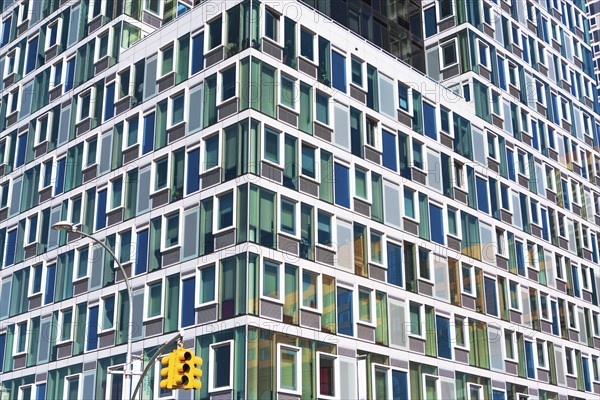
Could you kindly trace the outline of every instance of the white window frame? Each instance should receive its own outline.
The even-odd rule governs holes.
[[[375,229],[369,228],[368,231],[367,245],[368,247],[368,259],[370,264],[373,264],[385,269],[387,269],[387,252],[385,248],[387,242],[385,233],[379,231]],[[379,234],[381,238],[381,262],[373,260],[372,248],[371,237],[371,233]]]
[[[73,341],[75,326],[76,325],[75,320],[75,306],[70,306],[59,310],[58,324],[57,337],[57,344],[67,343]],[[70,335],[68,339],[62,340],[62,333],[64,322],[64,315],[65,311],[71,311],[72,318],[71,325]]]
[[[352,197],[359,199],[364,202],[372,203],[372,184],[368,184],[372,182],[371,173],[371,169],[355,163],[351,168],[352,170],[353,179],[351,179],[351,185],[353,190],[352,193]],[[365,171],[366,181],[366,198],[359,197],[356,191],[356,169],[358,168]]]
[[[299,113],[300,103],[299,95],[300,91],[298,79],[288,74],[287,74],[280,70],[279,75],[279,85],[278,95],[279,105],[284,108],[296,112],[294,113]],[[287,105],[283,103],[283,95],[282,90],[283,86],[282,83],[284,79],[292,82],[294,89],[294,96],[292,100],[293,104],[293,108]],[[236,93],[237,91],[237,84],[236,86]]]
[[[53,21],[47,26],[46,31],[45,49],[46,51],[56,46],[59,44],[62,33],[62,17],[59,16],[56,20]],[[55,26],[53,25],[57,25],[57,32],[56,43],[52,44],[50,44],[50,35],[51,29]]]
[[[353,296],[354,308],[356,317],[355,322],[359,324],[369,326],[376,327],[376,304],[375,289],[360,285],[356,285],[353,290],[353,293],[356,293],[356,296]],[[360,319],[360,290],[369,292],[370,314],[371,321],[364,321]]]
[[[429,374],[422,374],[422,381],[423,394],[425,391],[426,385],[426,381],[428,378],[433,379],[436,381],[436,392],[439,396],[440,393],[441,395],[440,378],[441,377]]]
[[[159,6],[159,13],[157,14],[153,11],[148,8],[147,7],[147,1],[149,0],[144,0],[142,6],[143,10],[144,10],[151,14],[160,17],[161,19],[164,11],[163,3],[164,2],[160,1],[157,2]]]
[[[541,340],[538,338],[539,339],[535,339],[535,356],[536,354],[535,360],[536,368],[542,369],[545,370],[549,370],[549,361],[547,347],[547,341],[545,340]],[[541,342],[542,348],[542,356],[544,361],[544,365],[540,365],[539,363],[539,359],[538,342]]]
[[[234,373],[234,359],[235,345],[234,340],[225,341],[214,343],[209,346],[209,361],[208,368],[209,366],[208,377],[208,391],[209,393],[213,392],[231,390],[233,389]],[[214,388],[214,376],[215,372],[214,368],[215,362],[215,348],[223,347],[228,345],[230,348],[230,357],[229,386],[223,387]]]
[[[87,169],[97,165],[98,163],[98,146],[100,138],[97,134],[88,138],[84,141],[84,149],[82,159],[84,168],[82,169]],[[95,140],[96,142],[96,159],[94,160],[89,160],[88,154],[89,152],[90,143]]]
[[[143,129],[143,119],[140,119],[139,113],[137,112],[130,115],[124,120],[124,127],[123,140],[122,147],[124,151],[133,147],[140,144],[140,134]],[[136,142],[130,146],[127,146],[127,139],[129,135],[130,127],[129,129],[130,122],[137,118],[138,128]],[[139,124],[141,120],[141,125]]]
[[[477,51],[477,58],[479,66],[483,66],[485,68],[489,70],[491,70],[490,66],[488,65],[491,61],[490,58],[491,58],[489,45],[482,41],[482,40],[478,39],[477,44],[478,42]],[[481,50],[482,46],[485,49],[486,57],[485,63],[482,62],[480,55]]]
[[[14,48],[7,52],[6,56],[6,60],[8,61],[11,57],[14,57],[14,61],[12,71],[9,72],[10,62],[7,62],[5,64],[4,78],[6,78],[11,75],[16,74],[19,67],[20,51],[21,50],[19,46],[15,46]]]
[[[300,224],[301,226],[299,207],[299,202],[291,198],[278,194],[277,197],[279,208],[279,213],[281,216],[281,203],[285,202],[293,204],[294,208],[294,233],[284,232],[281,226],[281,217],[277,227],[277,232],[282,235],[295,238],[300,238]],[[236,198],[235,193],[234,195],[234,201]],[[235,211],[234,214],[235,217]]]
[[[130,66],[117,73],[116,80],[117,80],[116,93],[117,102],[118,101],[126,97],[131,95],[133,85],[132,76],[134,77],[133,71],[134,67]],[[123,86],[122,81],[122,76],[125,74],[129,75],[129,84],[125,96],[121,97],[120,93]]]
[[[259,259],[261,264],[260,267],[260,279],[259,277],[260,285],[260,298],[269,301],[284,304],[284,278],[284,270],[285,268],[284,263],[271,259],[269,259],[264,257]],[[271,297],[264,295],[264,286],[265,262],[278,265],[278,285],[279,297],[277,298]]]
[[[176,64],[177,50],[178,47],[176,41],[171,41],[160,47],[158,52],[157,63],[157,79],[161,79],[163,77],[175,72],[176,68]],[[172,70],[162,75],[163,61],[164,56],[163,54],[165,49],[170,48],[168,47],[172,47],[173,55],[173,63]]]
[[[264,124],[262,130],[261,136],[262,141],[261,150],[261,161],[280,167],[282,167],[284,163],[284,144],[285,140],[284,133],[278,129],[268,125]],[[265,146],[267,141],[266,140],[266,131],[267,129],[278,134],[278,159],[279,159],[277,163],[270,160],[266,159],[266,150]]]
[[[296,395],[301,395],[302,389],[302,369],[301,359],[302,355],[301,348],[293,346],[283,344],[279,343],[277,346],[277,362],[276,366],[277,370],[276,372],[277,376],[277,392],[278,392]],[[295,379],[297,388],[297,390],[293,390],[285,389],[281,388],[281,353],[283,349],[296,352],[295,366],[296,375]]]
[[[438,25],[441,22],[454,17],[456,13],[456,7],[454,1],[451,1],[452,8],[452,12],[451,15],[449,15],[443,18],[440,16],[441,8],[441,3],[440,1],[436,1],[436,9],[437,7],[436,13],[436,17]]]
[[[476,297],[477,289],[476,291],[475,273],[474,268],[475,268],[473,264],[471,264],[460,262],[460,266],[461,270],[460,269],[461,285],[461,294],[467,295],[472,297]],[[467,292],[464,287],[463,279],[463,268],[465,264],[469,266],[470,276],[471,286],[472,290],[471,293]]]
[[[502,331],[503,335],[502,340],[502,344],[504,352],[504,356],[505,360],[513,361],[514,362],[518,362],[518,349],[516,337],[516,332],[513,330],[507,330],[506,328]],[[512,333],[510,335],[512,347],[513,357],[511,358],[508,357],[507,352],[505,341],[506,333],[508,331]]]
[[[222,161],[223,143],[222,135],[220,131],[217,131],[203,138],[201,149],[202,148],[200,156],[200,160],[201,166],[200,170],[202,174],[219,168]],[[217,161],[217,165],[211,167],[207,169],[206,166],[207,161],[206,146],[206,141],[215,137],[216,135],[218,138],[218,151],[217,153],[218,157]],[[261,154],[262,156],[262,149]]]
[[[408,330],[407,328],[407,341],[409,337],[424,338],[426,335],[425,312],[425,307],[423,302],[417,301],[408,301],[405,303],[407,315]],[[419,309],[419,320],[420,324],[419,328],[420,332],[420,335],[412,333],[412,324],[410,320],[411,311],[410,308],[412,304],[418,305]],[[359,311],[356,309],[355,313]]]
[[[90,3],[88,7],[88,22],[100,17],[106,15],[106,8],[107,2],[103,0],[94,0],[90,0]],[[93,11],[95,4],[96,1],[100,1],[101,3],[101,7],[100,12],[97,16],[93,16]]]
[[[84,280],[89,278],[90,274],[90,266],[88,263],[86,270],[86,274],[78,279],[77,277],[77,272],[79,268],[80,264],[80,252],[87,250],[88,252],[88,260],[90,256],[90,251],[94,252],[93,251],[94,247],[86,245],[75,249],[75,255],[73,271],[73,281],[76,282]],[[72,203],[72,200],[69,201]]]
[[[143,320],[144,322],[157,320],[158,319],[164,318],[165,302],[165,279],[163,276],[162,278],[146,283],[144,287],[144,311]],[[161,283],[161,311],[159,315],[151,317],[148,317],[150,295],[150,291],[149,287],[154,284],[159,282]]]
[[[30,335],[29,326],[30,318],[22,321],[15,323],[15,332],[14,337],[15,339],[13,345],[13,357],[20,355],[27,354],[29,350]],[[25,349],[19,353],[18,348],[19,342],[20,332],[22,328],[20,325],[25,324],[26,333],[25,338]]]
[[[98,334],[99,334],[116,330],[117,320],[117,316],[118,300],[115,294],[105,296],[100,299],[99,316],[98,330]],[[105,310],[105,303],[106,299],[111,297],[115,298],[114,299],[113,320],[113,327],[105,328],[102,327],[102,320]]]
[[[111,211],[119,209],[124,208],[124,201],[126,185],[126,177],[120,175],[109,181],[107,197],[107,213],[111,212]],[[112,200],[114,193],[114,182],[120,179],[121,181],[121,192],[119,204],[115,207],[112,206]]]
[[[28,297],[39,295],[43,296],[44,294],[46,275],[46,268],[44,264],[40,262],[40,263],[35,264],[30,267],[31,269],[29,278]],[[33,284],[35,277],[34,268],[38,266],[41,268],[42,272],[41,279],[40,290],[37,292],[32,292],[33,288]]]
[[[18,21],[17,26],[19,26],[31,20],[30,19],[32,14],[32,5],[30,0],[25,0],[21,2],[21,4],[17,7],[19,7],[18,16]],[[27,6],[27,15],[25,15],[24,9],[26,4]]]
[[[75,379],[75,377],[78,381],[78,397],[81,393],[83,384],[82,379],[82,374],[80,373],[78,374],[74,374],[66,376],[65,375],[63,386],[63,400],[70,400],[68,397],[68,390],[69,380]]]
[[[301,267],[299,274],[300,287],[299,292],[299,301],[300,309],[307,310],[311,312],[318,312],[320,315],[322,312],[323,303],[321,298],[322,294],[322,274],[309,268]],[[309,306],[304,306],[302,286],[303,282],[303,274],[306,272],[317,276],[316,289],[316,293],[317,305],[315,309]]]
[[[206,264],[198,267],[195,272],[197,287],[195,295],[195,308],[203,308],[217,304],[218,290],[218,284],[220,276],[219,269],[220,271],[219,265],[216,261],[215,263]],[[214,299],[210,301],[206,302],[200,302],[200,291],[202,284],[201,276],[202,274],[202,270],[212,266],[215,270],[214,277]]]
[[[36,118],[35,135],[35,144],[38,145],[49,142],[48,141],[48,136],[49,138],[48,132],[45,140],[41,141],[40,140],[41,122],[39,122],[45,118],[47,119],[47,126],[49,130],[51,129],[53,122],[53,112],[48,112]]]
[[[102,32],[96,36],[95,41],[94,58],[94,62],[96,63],[104,59],[109,57],[112,51],[113,34],[112,29],[107,29],[106,31]],[[107,54],[102,56],[99,55],[100,49],[100,44],[101,38],[106,35],[108,39]],[[103,3],[107,3],[104,0]],[[94,0],[97,1],[99,0]]]
[[[457,41],[456,39],[452,39],[447,41],[440,44],[439,47],[439,57],[441,62],[440,69],[446,69],[454,66],[458,64],[459,62],[459,57],[458,52]],[[443,48],[452,43],[454,47],[454,49],[456,61],[452,63],[445,65],[444,55],[443,52]],[[409,93],[409,99],[410,97],[410,91]],[[412,112],[412,107],[411,110]]]
[[[59,81],[50,80],[50,88],[52,89],[57,87],[62,84],[65,80],[66,72],[66,61],[64,58],[60,58],[60,59],[52,64],[51,71],[51,78],[54,78],[56,74],[56,69],[59,64],[61,67],[61,72],[60,76]],[[61,93],[62,95],[62,90]]]
[[[16,114],[20,112],[22,100],[21,91],[22,87],[18,84],[14,89],[9,92],[8,100],[7,105],[7,110],[6,115],[7,117]],[[14,98],[15,94],[18,98],[17,104],[16,104],[14,109],[12,109],[13,98]]]
[[[150,192],[151,194],[158,193],[165,191],[171,188],[171,169],[170,167],[172,162],[171,157],[172,153],[167,153],[162,157],[157,157],[153,160],[151,168],[151,174],[150,185],[151,183]],[[165,187],[160,188],[156,190],[156,178],[158,167],[158,163],[166,159],[167,161],[167,167],[168,169],[167,174],[167,178]]]
[[[167,104],[167,130],[186,124],[189,118],[189,105],[188,88],[183,89],[174,94],[169,96]],[[180,122],[173,124],[173,117],[174,109],[173,102],[174,98],[178,97],[183,94],[184,99],[183,118]],[[139,124],[138,126],[138,133],[139,131]]]
[[[277,44],[283,47],[282,22],[282,14],[277,10],[267,5],[269,3],[262,3],[263,11],[263,16],[261,26],[261,38],[265,39],[269,41]],[[266,15],[267,11],[271,13],[277,17],[277,25],[274,33],[276,36],[275,40],[266,36]]]
[[[26,227],[23,240],[25,244],[25,245],[29,245],[34,244],[39,242],[40,230],[40,220],[39,215],[37,212],[26,217]],[[31,228],[31,220],[33,216],[37,217],[35,237],[34,240],[30,242],[29,240]]]
[[[181,237],[182,239],[182,214],[179,209],[174,210],[174,211],[167,214],[163,215],[162,219],[161,232],[161,251],[164,252],[175,249],[181,247],[182,242]],[[177,244],[169,246],[166,245],[168,227],[167,222],[168,219],[177,214],[179,221],[178,232],[179,230]]]
[[[22,400],[24,399],[24,395],[23,393],[24,389],[29,388],[30,388],[31,392],[30,393],[30,398],[31,400],[35,400],[37,399],[37,395],[36,390],[37,385],[32,383],[30,384],[22,385],[18,387],[18,395],[17,400]],[[7,395],[10,392],[6,391]]]
[[[92,117],[94,115],[95,107],[96,91],[94,86],[90,86],[90,87],[84,90],[78,94],[77,109],[77,122],[80,122]],[[82,98],[87,96],[88,94],[90,97],[89,115],[82,117]]]
[[[215,195],[213,203],[213,235],[217,235],[220,233],[228,231],[236,227],[237,209],[236,205],[237,203],[237,190],[233,189],[230,190],[226,190],[222,192]],[[221,197],[229,194],[231,193],[233,197],[232,210],[232,225],[219,229],[218,226],[219,226],[220,210]]]
[[[322,352],[316,352],[316,359],[317,393],[316,397],[319,399],[325,399],[329,400],[338,399],[340,395],[341,387],[340,383],[339,366],[339,356],[328,353]],[[321,382],[320,375],[321,357],[333,360],[334,376],[334,396],[324,395],[320,393],[320,388]]]

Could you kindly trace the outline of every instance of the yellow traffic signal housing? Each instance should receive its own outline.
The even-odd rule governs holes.
[[[172,383],[172,367],[173,363],[171,362],[173,358],[173,351],[172,353],[162,358],[161,363],[167,367],[161,369],[161,376],[165,378],[160,381],[160,387],[164,389],[172,389],[173,384]]]
[[[201,371],[202,363],[202,359],[192,354],[192,358],[186,362],[189,366],[189,372],[186,373],[187,383],[184,387],[184,389],[202,389],[202,383],[200,378],[202,377],[202,369]]]
[[[160,381],[160,387],[164,389],[168,389],[172,390],[177,389],[201,389],[202,385],[200,379],[203,371],[199,368],[202,366],[202,359],[196,356],[189,350],[182,348],[177,348],[168,355],[163,357],[161,361],[166,367],[161,369],[161,376],[167,378]]]

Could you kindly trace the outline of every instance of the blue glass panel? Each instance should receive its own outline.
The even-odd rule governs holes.
[[[66,92],[72,89],[74,85],[75,63],[75,58],[73,58],[67,62],[66,74],[64,86],[64,91]]]
[[[436,123],[437,120],[435,107],[423,101],[423,113],[424,131],[425,135],[437,141],[438,135]]]
[[[187,173],[186,178],[186,194],[190,194],[199,190],[200,172],[199,168],[200,166],[200,151],[201,150],[197,149],[188,153]]]
[[[493,400],[506,400],[506,398],[505,393],[497,390],[493,390],[492,399]]]
[[[17,233],[16,229],[10,232],[9,232],[6,239],[5,266],[9,266],[14,264],[15,259],[16,243]]]
[[[452,359],[451,342],[450,320],[446,318],[436,315],[437,346],[438,356],[444,358],[448,359]]]
[[[136,259],[135,274],[137,275],[143,273],[147,271],[148,261],[148,231],[147,229],[137,233],[137,242]]]
[[[98,345],[98,317],[99,307],[95,306],[88,309],[89,314],[87,330],[88,330],[86,345],[86,349],[87,351],[96,349]]]
[[[561,335],[560,334],[558,313],[557,302],[553,301],[551,302],[552,322],[552,333],[557,336]]]
[[[113,83],[106,87],[105,98],[105,102],[104,119],[105,121],[112,118],[114,115],[114,106],[115,88],[115,84]]]
[[[409,110],[408,97],[408,86],[406,86],[400,83],[398,83],[398,87],[399,105],[400,109],[407,111]]]
[[[523,244],[520,242],[516,242],[516,254],[517,264],[518,274],[524,276],[525,276],[525,264],[524,253]]]
[[[396,370],[392,370],[392,400],[409,400],[408,385],[408,374],[405,372]]]
[[[476,183],[477,199],[478,209],[484,212],[489,213],[490,207],[489,209],[488,190],[488,186],[486,181],[476,176]]]
[[[396,137],[391,133],[384,130],[382,132],[382,147],[383,151],[382,160],[383,166],[389,169],[397,172],[397,158],[396,153],[397,149],[396,142]]]
[[[542,238],[545,240],[549,241],[549,233],[548,218],[547,211],[544,209],[541,210],[542,224]]]
[[[429,206],[430,222],[431,230],[430,228],[431,241],[443,245],[445,244],[445,233],[443,227],[443,209],[435,205],[431,204]]]
[[[178,3],[177,10],[177,16],[180,16],[184,14],[189,11],[190,8],[184,4],[182,3]]]
[[[579,297],[581,296],[579,278],[578,267],[573,265],[571,266],[572,272],[573,289],[575,297]]]
[[[353,309],[352,304],[353,300],[352,295],[352,291],[339,287],[337,289],[337,312],[338,316],[337,320],[338,326],[338,333],[353,336]]]
[[[66,159],[64,158],[57,161],[57,167],[56,178],[55,182],[54,195],[57,195],[63,192],[64,188],[65,165],[65,163]]]
[[[203,33],[196,36],[192,39],[192,69],[191,73],[194,74],[204,69],[204,35]]]
[[[525,341],[526,363],[527,376],[530,378],[535,379],[535,369],[533,351],[533,346],[532,342],[528,341]]]
[[[44,400],[46,399],[45,394],[46,396],[46,384],[44,383],[40,384],[38,384],[36,390],[36,400]]]
[[[10,36],[11,20],[12,20],[11,16],[4,21],[2,28],[2,36],[0,44],[0,48],[1,47],[5,45],[9,42]]]
[[[399,286],[403,285],[402,255],[402,249],[401,247],[391,243],[387,243],[387,257],[388,273],[387,275],[388,279],[388,283]]]
[[[38,41],[39,37],[34,38],[36,39],[31,40],[28,44],[28,50],[26,68],[25,73],[28,73],[34,70],[36,66],[36,58],[38,45]]]
[[[335,204],[348,208],[350,208],[350,190],[349,169],[339,164],[335,163],[334,166]]]
[[[195,278],[182,280],[181,317],[181,327],[185,327],[190,326],[195,324]]]
[[[431,7],[424,11],[425,33],[425,37],[427,38],[436,34],[437,34],[436,7]]]
[[[585,388],[586,391],[591,392],[592,388],[590,376],[589,361],[587,358],[582,358],[583,376],[584,380]]]
[[[25,134],[18,136],[17,155],[16,153],[15,167],[18,167],[24,164],[25,160],[27,145],[27,141],[28,135],[26,134]]]
[[[55,276],[55,272],[56,264],[53,264],[47,267],[47,271],[45,293],[44,304],[48,304],[54,302]]]
[[[484,284],[485,294],[487,313],[491,315],[498,316],[498,310],[496,298],[496,282],[492,279],[486,277],[484,280]]]
[[[332,76],[332,86],[341,92],[346,93],[346,59],[340,54],[332,50],[331,64]]]
[[[497,65],[498,65],[499,85],[503,90],[507,90],[505,66],[502,58],[498,57],[498,61]]]
[[[512,181],[516,181],[516,174],[515,167],[514,152],[507,150],[506,154],[507,158],[508,176]]]
[[[144,117],[144,129],[142,141],[142,154],[146,154],[153,150],[154,144],[155,117],[155,113],[152,113]]]
[[[96,217],[95,230],[103,229],[106,225],[106,211],[107,193],[107,189],[98,192],[96,208]]]

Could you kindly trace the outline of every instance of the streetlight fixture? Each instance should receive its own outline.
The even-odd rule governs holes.
[[[112,258],[117,265],[123,276],[127,288],[129,300],[129,315],[127,335],[127,345],[126,362],[124,370],[124,375],[126,379],[131,378],[133,373],[132,368],[132,329],[133,307],[133,300],[132,291],[128,277],[123,267],[112,250],[103,242],[88,234],[78,229],[77,225],[71,223],[67,221],[61,221],[54,224],[51,228],[55,230],[77,233],[84,237],[91,239],[94,242],[103,247]],[[127,388],[125,399],[131,399],[131,379],[126,387]]]

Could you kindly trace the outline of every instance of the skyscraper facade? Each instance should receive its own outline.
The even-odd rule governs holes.
[[[591,0],[586,2],[589,20],[590,22],[590,43],[592,47],[592,51],[594,62],[594,67],[597,80],[600,80],[600,2],[595,0]],[[600,99],[600,90],[597,95]]]
[[[141,391],[142,399],[592,399],[600,395],[600,270],[598,260],[600,213],[600,127],[588,23],[583,2],[355,1],[93,1],[4,1],[0,34],[0,322],[0,399],[122,399],[129,382],[110,367],[123,366],[130,325],[137,370],[150,366]],[[182,329],[186,346],[204,359],[203,389],[192,391],[160,389],[160,362],[148,363],[159,347]],[[51,229],[62,220],[106,243],[124,269],[134,291],[131,299],[112,255],[79,234]]]

